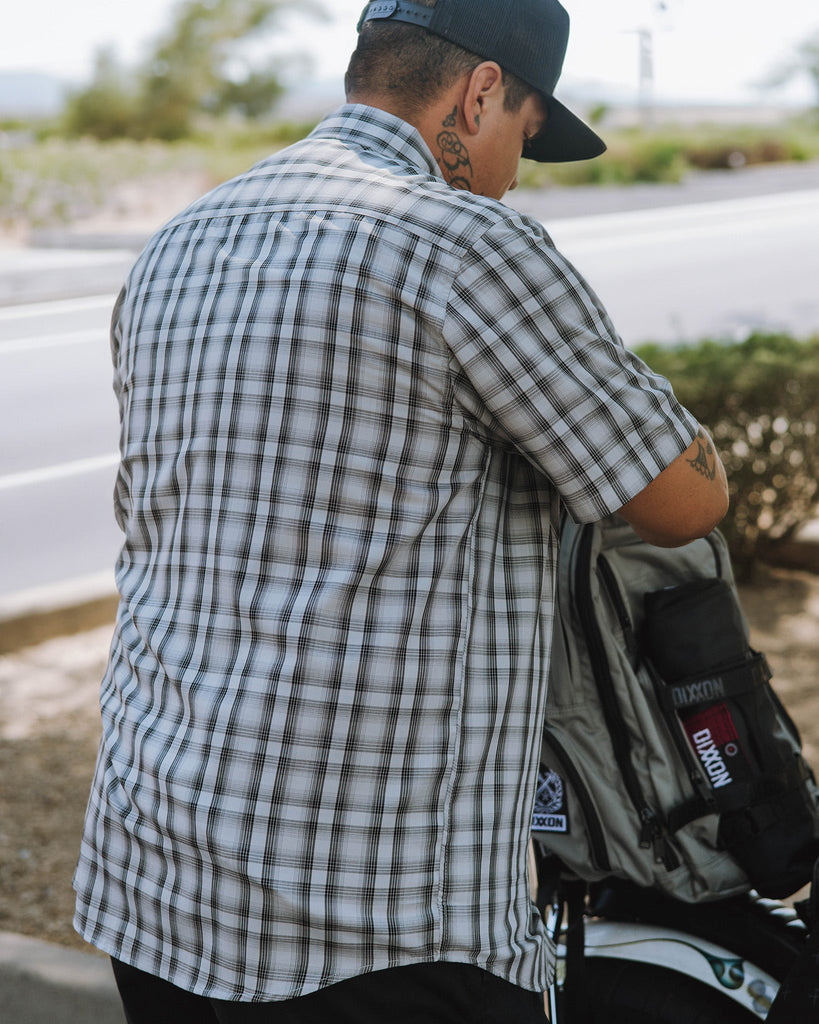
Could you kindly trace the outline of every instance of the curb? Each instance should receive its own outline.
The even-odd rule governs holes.
[[[16,1024],[124,1024],[125,1019],[109,960],[98,955],[71,950],[33,938],[0,931],[0,1003],[3,1021]]]
[[[806,522],[798,529],[794,538],[787,541],[782,541],[772,544],[767,551],[763,551],[759,556],[762,563],[775,568],[802,571],[819,574],[819,518],[815,517]]]
[[[796,540],[780,543],[771,551],[759,557],[763,564],[774,568],[809,572],[813,574],[819,574],[819,543],[814,539]]]
[[[24,647],[31,646],[59,636],[71,635],[114,623],[119,597],[110,573],[101,573],[64,583],[34,588],[4,597],[0,595],[0,655],[12,653]],[[819,573],[819,521],[813,521],[804,527],[797,539],[776,545],[759,558],[762,563],[773,568]]]
[[[141,230],[131,230],[118,227],[113,229],[94,231],[63,228],[37,229],[31,232],[29,244],[31,248],[40,249],[101,250],[124,250],[130,253],[132,260],[144,247],[156,229],[155,227]]]
[[[106,572],[59,584],[35,588],[0,598],[0,654],[5,654],[60,636],[84,632],[114,622],[118,601],[112,573]]]

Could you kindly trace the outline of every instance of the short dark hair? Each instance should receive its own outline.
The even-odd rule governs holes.
[[[412,114],[424,109],[464,74],[470,73],[485,59],[417,26],[395,22],[372,20],[362,24],[356,49],[352,55],[345,77],[346,96],[370,91],[393,94],[404,113]],[[504,109],[514,114],[535,90],[525,82],[502,69],[505,89]]]

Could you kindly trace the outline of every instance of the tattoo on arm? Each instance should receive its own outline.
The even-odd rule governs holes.
[[[714,479],[716,475],[716,456],[713,446],[703,431],[700,431],[696,439],[698,443],[698,452],[694,459],[687,459],[690,466],[698,473],[710,480]]]

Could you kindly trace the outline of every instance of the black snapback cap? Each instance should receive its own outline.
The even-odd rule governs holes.
[[[373,0],[364,10],[358,24],[358,30],[367,21],[379,19],[413,24],[447,40],[485,59],[494,61],[504,70],[521,79],[542,95],[547,104],[548,118],[543,132],[524,147],[523,156],[541,162],[558,162],[587,159],[600,155],[607,147],[595,132],[553,96],[561,72],[569,35],[569,15],[557,0],[437,0],[431,8],[408,0]]]

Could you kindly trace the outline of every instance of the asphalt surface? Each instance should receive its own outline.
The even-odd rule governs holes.
[[[123,1024],[124,1018],[107,960],[96,955],[78,952],[14,934],[0,932],[0,1020],[18,1024]],[[0,249],[0,306],[116,291],[147,236],[140,233],[83,234],[72,230],[39,234],[36,246],[25,249]],[[815,163],[692,175],[681,185],[640,185],[623,188],[580,188],[511,193],[508,204],[547,222],[586,215],[698,203],[819,187],[819,166]],[[80,585],[69,584],[18,595],[0,602],[0,653],[36,643],[55,635],[78,633],[112,621],[116,600],[107,581],[85,581]],[[806,558],[818,558],[819,526],[812,524],[803,532],[803,547],[795,552],[796,565],[804,567]]]
[[[622,187],[587,187],[511,192],[505,201],[549,224],[584,216],[689,205],[698,206],[712,202],[819,188],[819,162],[804,164],[772,165],[747,168],[740,171],[694,172],[679,184],[651,184]],[[62,298],[115,293],[149,233],[117,230],[93,234],[77,230],[40,231],[31,247],[0,249],[0,305],[16,305]],[[114,602],[110,577],[84,580],[74,588],[71,583],[15,593],[0,598],[0,652],[57,634],[109,622]]]

